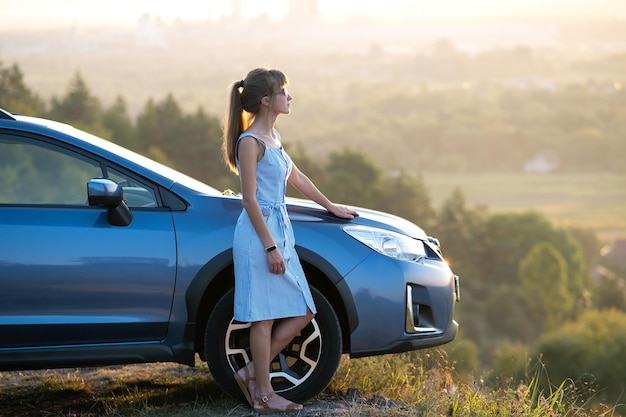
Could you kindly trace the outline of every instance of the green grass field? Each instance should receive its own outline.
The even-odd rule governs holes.
[[[464,194],[468,209],[482,204],[487,207],[491,213],[506,212],[536,211],[545,215],[557,226],[587,228],[595,231],[602,242],[609,243],[619,238],[626,239],[626,175],[594,174],[494,174],[472,175],[442,174],[422,174],[423,179],[435,207],[440,208],[442,203],[449,198],[455,188],[459,188]]]

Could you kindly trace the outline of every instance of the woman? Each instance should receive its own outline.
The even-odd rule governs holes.
[[[240,176],[243,208],[235,229],[233,248],[235,272],[235,290],[234,319],[243,322],[251,322],[250,335],[251,362],[233,375],[251,407],[260,412],[274,412],[297,411],[303,407],[276,394],[272,387],[269,374],[270,362],[314,317],[316,310],[309,287],[295,249],[294,237],[284,200],[287,181],[310,199],[316,202],[338,217],[350,219],[358,215],[354,210],[331,203],[293,163],[282,147],[280,134],[274,127],[278,115],[290,113],[291,97],[287,89],[288,78],[279,70],[259,69],[251,70],[243,80],[235,82],[231,87],[229,108],[225,118],[223,152],[228,166]],[[274,322],[281,319],[273,331]]]

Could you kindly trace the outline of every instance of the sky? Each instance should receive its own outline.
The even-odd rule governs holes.
[[[626,18],[626,0],[341,0],[318,0],[318,7],[325,20],[338,22],[355,15],[365,15],[378,20],[389,22],[417,19],[427,19],[435,21],[516,17],[608,17]],[[132,26],[140,16],[146,13],[161,17],[166,23],[178,19],[186,21],[213,19],[230,14],[230,1],[221,0],[33,0],[0,0],[0,29],[30,29],[69,26],[102,26],[107,25]],[[240,0],[243,17],[252,17],[264,14],[277,21],[286,15],[288,0]]]

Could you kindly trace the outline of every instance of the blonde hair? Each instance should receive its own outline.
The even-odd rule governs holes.
[[[242,132],[250,126],[255,116],[259,112],[262,98],[269,95],[273,101],[273,94],[289,83],[285,74],[278,70],[272,69],[257,68],[249,72],[243,80],[234,82],[230,88],[230,95],[228,107],[224,120],[222,152],[226,164],[233,172],[237,173],[236,162],[236,153],[237,141]]]

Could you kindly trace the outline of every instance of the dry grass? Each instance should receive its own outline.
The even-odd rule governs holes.
[[[566,383],[556,387],[548,393],[540,392],[537,387],[538,374],[526,383],[503,382],[499,388],[488,387],[471,376],[461,377],[455,374],[454,367],[448,364],[443,351],[434,350],[351,360],[344,358],[336,377],[325,392],[305,405],[305,411],[297,414],[302,417],[383,417],[419,416],[424,417],[455,416],[596,416],[617,417],[615,410],[605,406],[587,407],[577,403]],[[0,373],[0,415],[4,417],[101,417],[184,417],[251,416],[256,414],[245,405],[240,404],[224,394],[211,378],[205,366],[201,365],[194,368],[172,364],[147,364],[90,368]]]
[[[588,417],[594,416],[615,417],[620,416],[615,407],[592,403],[587,400],[580,402],[581,390],[569,380],[544,391],[539,388],[541,380],[546,377],[542,368],[528,371],[529,375],[523,382],[507,379],[498,381],[498,386],[490,386],[484,383],[482,378],[471,375],[459,375],[455,372],[454,364],[449,364],[444,350],[437,349],[353,360],[344,359],[338,373],[329,388],[338,391],[346,390],[350,387],[356,387],[364,397],[383,395],[394,399],[393,403],[401,405],[393,410],[399,415],[413,415],[422,417],[459,416],[478,416],[563,417],[567,416]]]

